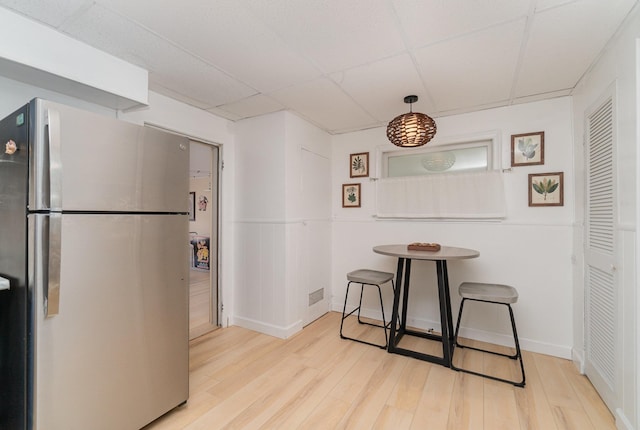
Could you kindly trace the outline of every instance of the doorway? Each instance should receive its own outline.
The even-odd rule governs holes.
[[[190,261],[189,294],[189,338],[194,339],[219,327],[219,308],[218,279],[219,267],[218,260],[219,234],[218,229],[219,207],[219,168],[219,147],[195,141],[190,141],[190,171],[189,175],[190,199],[189,230]]]

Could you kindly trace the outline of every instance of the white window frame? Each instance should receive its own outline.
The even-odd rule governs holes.
[[[476,134],[445,138],[442,142],[435,144],[432,142],[422,147],[414,149],[409,149],[397,147],[391,144],[385,145],[381,145],[376,148],[376,169],[371,176],[376,179],[388,177],[388,160],[389,156],[394,155],[402,151],[403,155],[422,154],[483,146],[487,148],[487,171],[496,170],[500,169],[500,133],[497,131],[490,131]],[[467,172],[466,171],[450,172],[450,174]],[[440,174],[444,174],[448,172],[440,173],[429,173],[429,175]]]

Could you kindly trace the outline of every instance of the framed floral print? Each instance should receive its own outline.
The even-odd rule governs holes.
[[[369,177],[369,152],[365,152],[361,153],[350,154],[350,178],[361,177]]]
[[[531,165],[539,165],[544,164],[544,131],[539,132],[511,135],[511,166],[513,167]]]
[[[553,173],[531,174],[528,175],[529,181],[529,206],[563,206],[564,202],[563,189],[563,172],[555,172]]]
[[[361,191],[361,184],[357,183],[350,184],[342,184],[342,208],[359,208],[361,205],[360,193]]]

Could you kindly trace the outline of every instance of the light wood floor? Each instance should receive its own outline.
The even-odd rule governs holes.
[[[564,429],[597,430],[615,429],[614,419],[587,379],[578,373],[570,361],[528,352],[523,353],[527,382],[525,389],[463,373],[340,338],[340,314],[333,312],[324,316],[290,339],[282,340],[237,327],[220,329],[192,341],[190,351],[190,398],[187,405],[178,408],[148,426],[144,430],[183,429],[381,429],[476,430],[521,429],[560,430]],[[454,357],[457,364],[510,376],[516,370],[514,361],[459,348]],[[344,329],[368,339],[381,338],[381,330],[350,323]],[[423,349],[433,348],[435,343],[411,337],[412,347],[427,344]]]
[[[193,339],[216,328],[210,324],[210,275],[209,271],[199,270],[190,270],[189,289],[190,293],[189,302],[189,338]]]

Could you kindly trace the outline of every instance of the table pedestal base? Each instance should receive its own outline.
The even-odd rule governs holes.
[[[438,287],[442,335],[439,335],[407,329],[407,313],[411,266],[411,259],[399,258],[396,275],[396,288],[394,296],[394,301],[388,351],[391,353],[395,353],[435,363],[448,367],[452,366],[453,328],[450,295],[446,260],[435,260],[437,271]],[[433,355],[399,347],[399,341],[406,335],[441,342],[443,351],[442,356]],[[402,307],[400,310],[400,302],[402,298]]]

